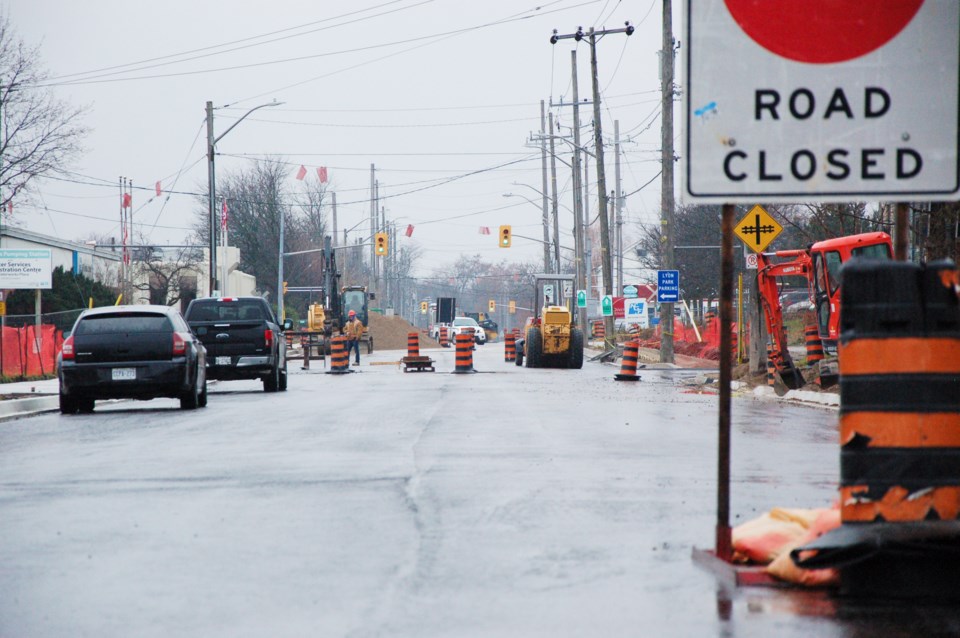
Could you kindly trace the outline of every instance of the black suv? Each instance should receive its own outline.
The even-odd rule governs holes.
[[[186,309],[185,318],[191,328],[207,349],[207,375],[209,379],[224,380],[261,379],[266,392],[283,391],[287,389],[286,346],[283,333],[269,304],[262,297],[195,298]]]
[[[61,413],[93,412],[96,399],[130,398],[146,400],[161,397],[179,398],[182,409],[193,409],[206,406],[207,400],[205,367],[207,353],[177,310],[166,306],[135,305],[102,307],[84,311],[76,321],[58,356],[59,404]]]

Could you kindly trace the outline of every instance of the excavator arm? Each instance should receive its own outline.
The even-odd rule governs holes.
[[[793,389],[801,387],[804,383],[803,377],[790,355],[780,299],[780,285],[778,279],[789,276],[805,278],[809,288],[812,266],[810,254],[803,250],[787,250],[774,253],[759,253],[757,275],[760,308],[772,343],[770,358],[777,372],[787,387]],[[788,259],[773,264],[772,257]]]

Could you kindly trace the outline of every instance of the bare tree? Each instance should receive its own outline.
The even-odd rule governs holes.
[[[7,16],[0,14],[0,120],[0,208],[6,208],[13,198],[30,190],[31,182],[37,178],[62,172],[65,164],[82,151],[81,142],[89,130],[79,122],[86,109],[82,107],[73,107],[54,98],[51,90],[43,85],[49,76],[41,67],[38,47],[29,47],[16,34]]]
[[[174,249],[161,250],[147,245],[134,246],[134,254],[139,258],[134,261],[132,280],[136,282],[132,287],[148,294],[150,303],[155,304],[172,306],[179,303],[183,305],[196,297],[198,272],[202,261],[202,250],[194,247],[182,247]]]

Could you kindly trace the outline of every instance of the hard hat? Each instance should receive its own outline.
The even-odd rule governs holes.
[[[356,312],[354,310],[350,310],[348,313],[348,316],[352,317],[356,316]]]

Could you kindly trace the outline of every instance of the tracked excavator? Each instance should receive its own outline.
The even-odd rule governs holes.
[[[840,320],[841,267],[853,258],[892,259],[892,245],[890,236],[882,232],[872,232],[819,241],[804,249],[783,250],[758,254],[757,278],[761,311],[771,343],[770,358],[783,383],[792,390],[804,385],[804,378],[788,349],[781,302],[782,280],[787,277],[799,277],[804,279],[813,305],[819,337],[826,357],[819,364],[817,375],[825,386],[835,383],[838,375],[836,360]]]

